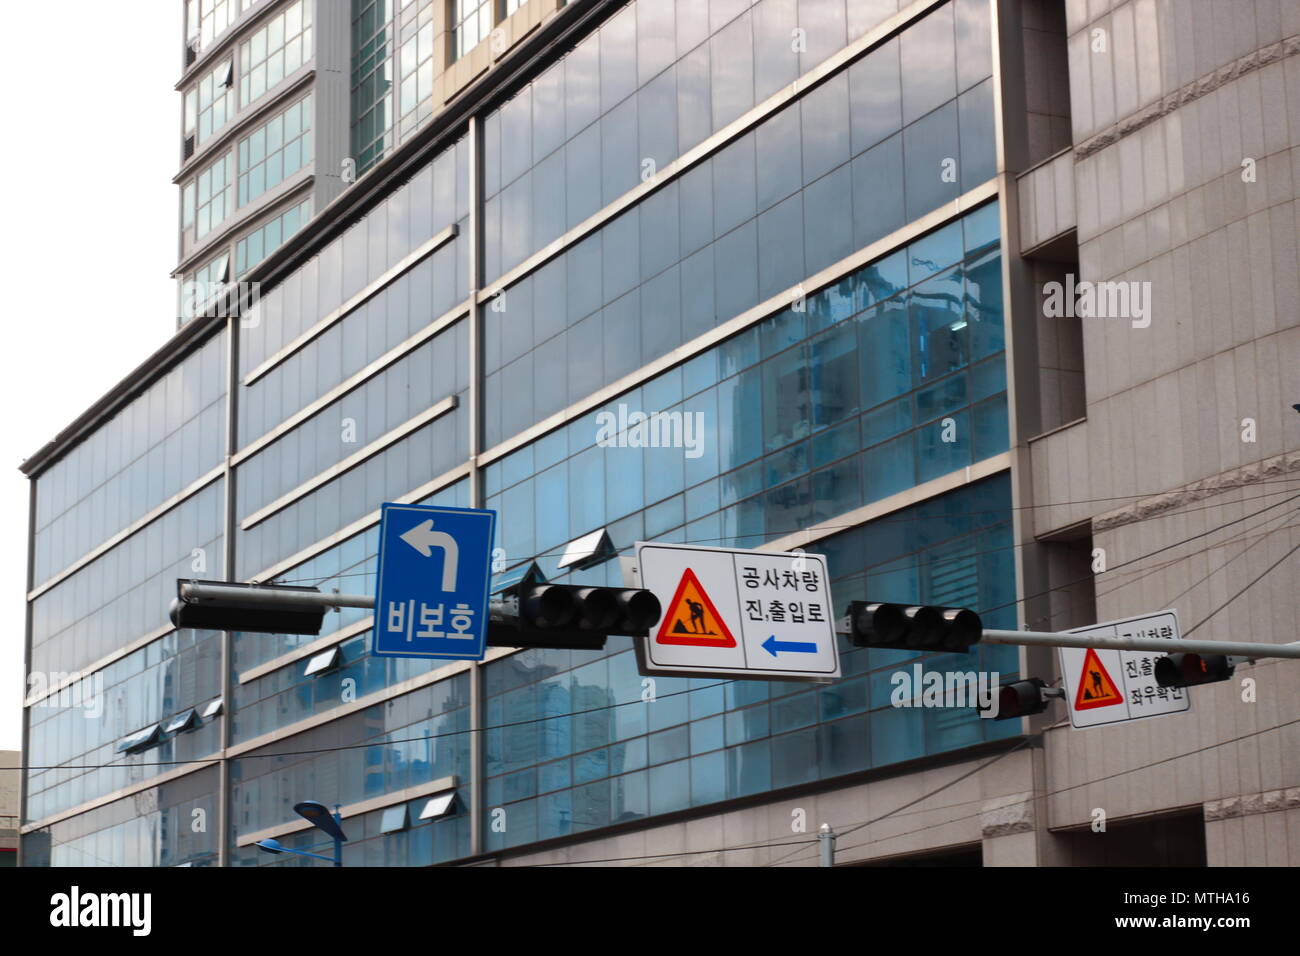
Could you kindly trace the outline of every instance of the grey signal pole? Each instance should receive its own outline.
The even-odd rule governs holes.
[[[834,859],[836,835],[828,823],[822,823],[818,833],[818,838],[820,845],[820,867],[834,867]]]

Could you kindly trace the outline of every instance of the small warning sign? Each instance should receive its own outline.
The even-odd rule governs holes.
[[[1141,719],[1188,712],[1191,702],[1186,688],[1167,688],[1159,685],[1154,675],[1155,665],[1162,655],[1158,650],[1133,651],[1098,646],[1094,647],[1060,647],[1058,653],[1071,726],[1077,730]],[[1179,635],[1176,611],[1170,609],[1125,619],[1080,627],[1066,632],[1095,638],[1102,644],[1106,639],[1153,638],[1176,640]]]
[[[656,642],[660,644],[730,648],[738,645],[692,569],[688,567],[684,571],[681,580],[661,622]]]
[[[1113,681],[1097,655],[1095,649],[1089,648],[1084,659],[1082,675],[1079,680],[1074,706],[1075,710],[1084,710],[1101,707],[1124,704],[1124,698]]]

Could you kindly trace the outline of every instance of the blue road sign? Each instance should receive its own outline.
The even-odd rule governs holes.
[[[373,650],[375,656],[412,657],[454,660],[481,660],[484,654],[488,624],[490,567],[496,516],[495,511],[386,503],[382,504]]]

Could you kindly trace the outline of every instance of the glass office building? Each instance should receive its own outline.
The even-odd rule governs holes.
[[[260,284],[254,306],[199,314],[136,373],[23,466],[32,479],[28,673],[23,823],[25,865],[312,865],[253,846],[269,836],[297,848],[314,841],[292,804],[309,799],[343,807],[346,863],[385,866],[601,859],[645,862],[699,844],[723,862],[781,863],[785,853],[751,847],[790,834],[791,807],[849,805],[843,825],[868,819],[866,807],[1014,748],[1031,723],[981,720],[971,708],[906,708],[890,702],[899,671],[992,672],[1005,681],[1044,659],[992,644],[958,656],[840,647],[844,676],[830,684],[658,678],[649,697],[629,637],[595,651],[491,649],[482,664],[372,657],[370,611],[332,611],[319,637],[174,630],[166,615],[177,577],[269,582],[373,592],[381,501],[489,507],[499,514],[494,569],[502,581],[533,563],[556,582],[623,585],[621,561],[638,539],[826,554],[837,612],[855,598],[973,607],[991,628],[1024,626],[1047,590],[1093,601],[1059,584],[1092,545],[1085,532],[1041,534],[1029,509],[1036,466],[1027,443],[1082,414],[1081,332],[1063,325],[1048,357],[1024,298],[1063,267],[1074,224],[1033,205],[1032,174],[1058,169],[1073,140],[1066,38],[1089,23],[1063,7],[996,0],[523,0],[506,4],[354,1],[345,27],[300,0],[279,27],[203,2],[198,35],[236,50],[230,98],[262,97],[291,67],[268,62],[292,41],[297,64],[341,30],[351,62],[349,91],[291,93],[247,122],[200,80],[195,120],[205,142],[236,124],[218,173],[196,180],[194,221],[208,228],[300,168],[320,178],[344,152],[360,177],[325,195],[289,188],[256,232],[229,234],[240,277]],[[958,810],[906,829],[911,853],[975,846],[1021,828],[979,829],[980,800],[1038,786],[1020,764],[1002,788],[963,797]],[[636,448],[600,440],[599,415],[621,409],[689,415],[702,426],[691,447]],[[603,530],[613,547],[597,563],[564,563],[568,543]]]

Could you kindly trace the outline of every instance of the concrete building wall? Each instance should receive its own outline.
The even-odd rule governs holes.
[[[22,765],[21,751],[0,751],[0,866],[16,865],[19,842],[18,821],[20,809],[22,775],[15,770]]]
[[[1024,747],[1012,752],[990,755],[844,787],[768,801],[750,807],[537,852],[501,857],[498,865],[604,865],[733,866],[818,866],[817,829],[828,822],[837,835],[835,865],[873,862],[958,849],[979,848],[986,866],[1033,865],[1039,862],[1034,836],[1035,805],[1032,796],[1032,752]],[[996,772],[977,769],[993,759]]]
[[[1036,530],[1041,536],[1090,517],[1093,543],[1110,569],[1095,578],[1096,620],[1103,621],[1168,607],[1178,608],[1182,632],[1203,639],[1284,643],[1297,640],[1297,561],[1286,556],[1300,544],[1291,498],[1300,492],[1300,417],[1290,406],[1300,398],[1300,251],[1300,5],[1293,2],[1072,2],[1067,3],[1080,280],[1147,283],[1149,318],[1082,318],[1087,420],[1045,437],[1032,446],[1036,500],[1079,504],[1038,510]],[[1136,818],[1179,807],[1203,812],[1209,865],[1296,865],[1300,857],[1300,672],[1291,661],[1239,667],[1234,680],[1195,689],[1191,713],[1082,732],[1060,725],[1047,731],[1045,789],[1048,827],[1084,827],[1099,808],[1111,819]]]

